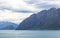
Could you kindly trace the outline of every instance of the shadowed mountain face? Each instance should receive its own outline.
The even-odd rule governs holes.
[[[55,30],[60,29],[60,8],[56,9],[57,8],[52,8],[48,10],[44,10],[40,12],[39,12],[36,14],[31,15],[29,18],[27,18],[21,23],[20,24],[16,30],[34,30],[47,29]]]
[[[16,29],[17,26],[18,25],[10,22],[6,22],[2,21],[1,23],[0,21],[0,30],[12,30]]]

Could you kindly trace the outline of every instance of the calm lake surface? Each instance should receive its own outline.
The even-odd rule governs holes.
[[[60,30],[18,30],[20,31],[16,30],[18,31],[14,30],[0,30],[0,38],[60,38]]]

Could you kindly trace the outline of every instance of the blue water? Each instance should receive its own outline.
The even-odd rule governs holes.
[[[18,31],[12,30],[0,30],[0,38],[60,38],[60,31],[58,30],[18,30],[20,31],[16,30]]]

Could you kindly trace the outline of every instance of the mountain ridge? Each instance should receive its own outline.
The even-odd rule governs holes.
[[[11,22],[5,21],[0,21],[0,30],[15,30],[17,26],[17,24]]]
[[[58,29],[56,30],[60,29],[60,8],[52,8],[48,10],[43,10],[43,11],[36,13],[38,14],[33,14],[29,17],[27,18],[21,23],[20,24],[17,28],[16,30],[41,30],[41,29],[45,30],[46,29],[54,30]]]

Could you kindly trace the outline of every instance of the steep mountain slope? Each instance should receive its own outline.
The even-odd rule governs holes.
[[[53,29],[51,30],[56,29],[54,30],[59,29],[60,29],[60,8],[56,9],[57,8],[52,8],[48,10],[44,10],[40,12],[39,12],[36,14],[31,15],[30,17],[26,19],[21,23],[20,24],[16,30],[34,30],[47,29]]]

